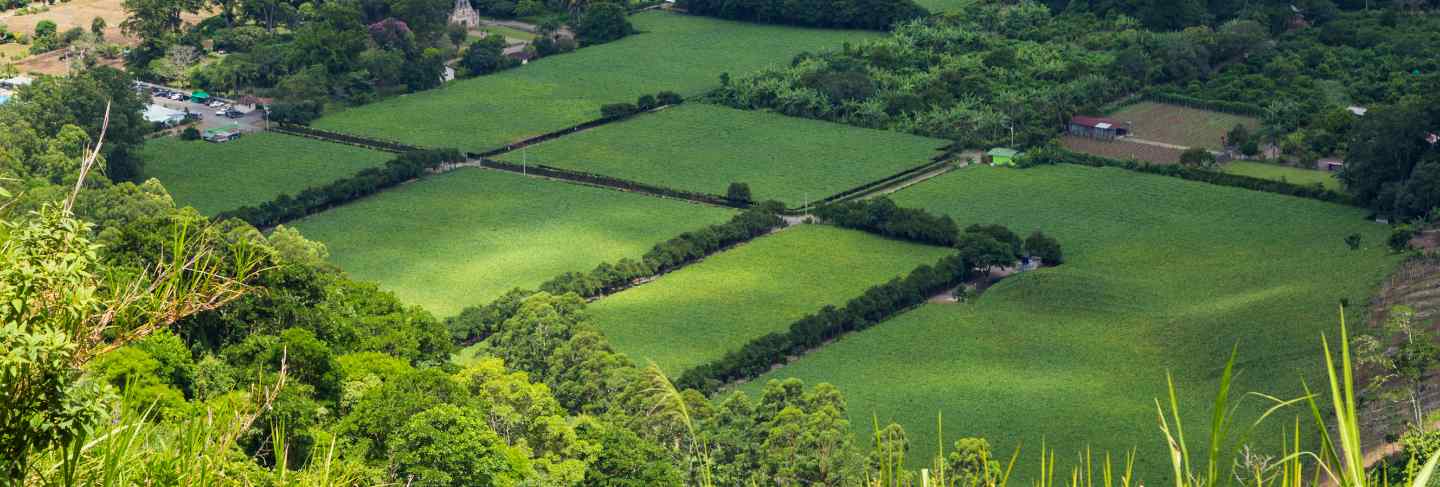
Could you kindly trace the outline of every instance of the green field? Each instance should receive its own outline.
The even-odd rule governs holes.
[[[422,180],[302,220],[295,225],[308,237],[328,244],[332,261],[358,279],[375,281],[409,303],[421,305],[440,316],[452,315],[468,305],[483,304],[514,287],[532,288],[566,271],[588,271],[600,263],[628,257],[637,258],[655,244],[684,232],[729,219],[731,211],[688,203],[478,169],[461,169]]]
[[[309,139],[267,132],[249,134],[237,140],[220,144],[201,141],[184,141],[172,136],[148,140],[140,152],[146,178],[155,178],[162,182],[178,205],[193,206],[205,214],[210,215],[248,205],[257,205],[283,194],[295,194],[304,189],[347,177],[362,169],[381,165],[395,156],[386,153]]]
[[[1067,253],[1067,264],[1007,278],[969,304],[932,304],[841,340],[745,386],[752,393],[769,378],[786,377],[837,384],[844,392],[857,433],[868,436],[871,415],[903,423],[909,434],[913,463],[925,462],[934,450],[937,413],[944,412],[946,439],[983,435],[1006,457],[1023,444],[1021,478],[1033,477],[1039,445],[1057,448],[1062,461],[1091,445],[1097,452],[1139,450],[1138,471],[1147,485],[1167,478],[1168,460],[1152,400],[1164,395],[1166,370],[1175,373],[1192,441],[1204,443],[1209,403],[1232,345],[1240,348],[1236,394],[1258,390],[1289,398],[1299,395],[1302,370],[1313,381],[1320,372],[1319,333],[1337,331],[1337,304],[1342,297],[1359,306],[1399,259],[1383,250],[1388,228],[1365,221],[1363,210],[1290,197],[1123,171],[1065,165],[1019,170],[981,167],[954,172],[893,195],[899,205],[924,207],[951,215],[959,222],[997,222],[1027,233],[1039,228],[1059,238]],[[1364,249],[1351,252],[1342,240],[1352,232],[1364,235]],[[1307,413],[1291,409],[1273,427]],[[1251,397],[1245,413],[1261,404]]]
[[[766,333],[785,330],[794,321],[827,305],[841,305],[869,288],[905,274],[921,264],[931,264],[950,251],[881,238],[866,233],[818,225],[804,225],[762,238],[666,275],[656,281],[597,301],[589,307],[591,315],[617,348],[641,364],[652,359],[669,374],[676,375],[693,366],[717,358]]]
[[[437,89],[397,97],[335,113],[315,121],[314,127],[402,141],[423,146],[483,150],[599,118],[601,104],[634,101],[639,95],[671,90],[688,96],[699,94],[718,85],[721,73],[743,74],[771,64],[788,63],[796,53],[839,47],[842,43],[879,36],[873,32],[807,29],[736,22],[651,11],[629,17],[642,33],[614,42],[537,60],[528,65],[488,76],[453,82]]]
[[[523,157],[532,163],[602,174],[685,190],[724,195],[729,182],[747,182],[757,200],[777,199],[799,207],[806,196],[813,201],[929,162],[948,141],[768,113],[692,103],[582,132],[529,148],[526,154],[512,152],[503,158],[518,163]]]
[[[1274,164],[1246,161],[1234,161],[1224,164],[1223,172],[1304,185],[1322,184],[1325,188],[1337,191],[1343,190],[1335,172],[1299,168]]]
[[[1143,102],[1127,106],[1109,116],[1121,122],[1132,122],[1132,135],[1137,138],[1189,147],[1204,147],[1214,150],[1221,149],[1224,136],[1238,124],[1247,126],[1252,132],[1260,127],[1260,121],[1255,118],[1161,103]]]

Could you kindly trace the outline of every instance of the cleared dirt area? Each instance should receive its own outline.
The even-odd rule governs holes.
[[[1178,164],[1182,151],[1170,148],[1124,141],[1106,141],[1074,136],[1063,136],[1061,142],[1063,147],[1073,151],[1120,160],[1133,159],[1160,164]]]
[[[128,47],[138,43],[138,39],[125,36],[119,27],[127,16],[122,6],[122,0],[72,0],[50,6],[48,11],[26,15],[15,15],[15,10],[0,13],[0,24],[4,24],[11,32],[33,33],[36,25],[45,19],[56,23],[60,32],[79,26],[88,32],[92,21],[98,17],[106,20],[105,39]],[[23,72],[59,75],[68,73],[69,61],[60,59],[59,55],[27,57],[15,64]],[[28,47],[15,44],[0,45],[0,53],[11,59],[28,55]],[[198,22],[204,15],[184,14],[183,19],[188,23]]]
[[[1221,149],[1222,140],[1226,133],[1239,123],[1253,130],[1259,127],[1259,119],[1162,103],[1142,102],[1124,108],[1110,115],[1115,120],[1132,123],[1132,137],[1191,147],[1199,146],[1214,150]]]

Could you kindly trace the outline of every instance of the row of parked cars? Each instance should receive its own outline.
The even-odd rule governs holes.
[[[235,119],[244,117],[245,113],[237,110],[232,104],[219,100],[211,100],[204,105],[215,110],[214,115]],[[151,96],[168,99],[175,101],[190,101],[192,98],[192,94],[160,87],[151,87],[149,89]],[[137,85],[137,88],[143,89],[142,85]]]

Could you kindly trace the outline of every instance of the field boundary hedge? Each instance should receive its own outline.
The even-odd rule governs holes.
[[[675,383],[678,389],[695,389],[708,394],[729,383],[757,377],[769,371],[775,366],[787,363],[791,357],[801,355],[847,333],[865,330],[925,303],[934,294],[956,286],[973,277],[974,271],[967,258],[958,253],[941,258],[933,265],[921,265],[902,278],[896,278],[884,284],[872,287],[859,296],[849,300],[843,308],[827,306],[792,323],[786,332],[773,332],[757,338],[717,360],[693,367],[683,373]]]
[[[415,179],[444,164],[464,160],[459,151],[451,149],[406,152],[380,166],[363,169],[351,176],[322,185],[306,188],[293,197],[288,194],[282,194],[257,206],[243,206],[237,209],[222,212],[213,218],[217,221],[230,218],[239,218],[258,228],[265,229],[333,208]]]
[[[598,174],[559,168],[543,165],[520,165],[492,159],[479,159],[484,167],[492,168],[516,173],[533,174],[556,179],[606,187],[625,191],[686,200],[706,204],[742,209],[750,207],[749,203],[731,200],[719,195],[682,190]]]
[[[1030,167],[1040,165],[1069,164],[1097,167],[1112,167],[1150,174],[1173,177],[1223,186],[1227,186],[1304,198],[1352,206],[1356,206],[1356,202],[1352,196],[1324,188],[1319,185],[1301,185],[1292,183],[1168,164],[1158,165],[1132,160],[1119,160],[1075,152],[1059,147],[1048,147],[1034,150],[1022,158],[1017,167]]]
[[[606,116],[561,129],[524,139],[499,147],[476,153],[469,153],[472,158],[489,158],[505,154],[513,151],[575,133],[631,118],[643,114],[656,112],[678,104],[679,103],[672,103],[658,105],[652,108],[630,112],[614,116]]]
[[[675,271],[784,227],[786,223],[772,207],[761,206],[740,213],[726,222],[683,233],[655,245],[638,260],[627,258],[612,263],[606,262],[587,272],[567,272],[552,278],[538,286],[538,290],[513,290],[507,296],[517,294],[528,295],[540,292],[563,294],[573,292],[587,300],[613,294],[645,283],[665,274]],[[494,316],[493,310],[506,306],[506,296],[484,305],[466,307],[457,315],[444,321],[457,343],[472,343],[483,339],[498,323],[486,323],[487,316]]]
[[[274,124],[268,130],[279,133],[354,146],[393,153],[401,153],[424,150],[423,148],[398,142],[312,128],[307,126],[291,124]]]
[[[931,157],[930,162],[903,170],[897,173],[840,192],[810,203],[809,208],[815,208],[862,196],[872,191],[897,182],[903,181],[912,176],[924,173],[950,163],[950,161],[957,152],[948,148],[939,155]],[[792,211],[804,210],[804,206],[792,209]]]

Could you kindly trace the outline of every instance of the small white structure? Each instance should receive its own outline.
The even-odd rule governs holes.
[[[21,75],[6,79],[0,79],[0,88],[10,89],[13,90],[25,86],[27,86],[33,83],[33,78],[24,75]]]
[[[1349,112],[1357,116],[1365,116],[1368,111],[1368,108],[1359,106],[1350,106],[1346,108]]]
[[[150,104],[146,109],[143,115],[144,119],[148,122],[162,124],[166,126],[174,126],[184,121],[185,117],[185,113],[181,111],[172,109],[160,105]]]

